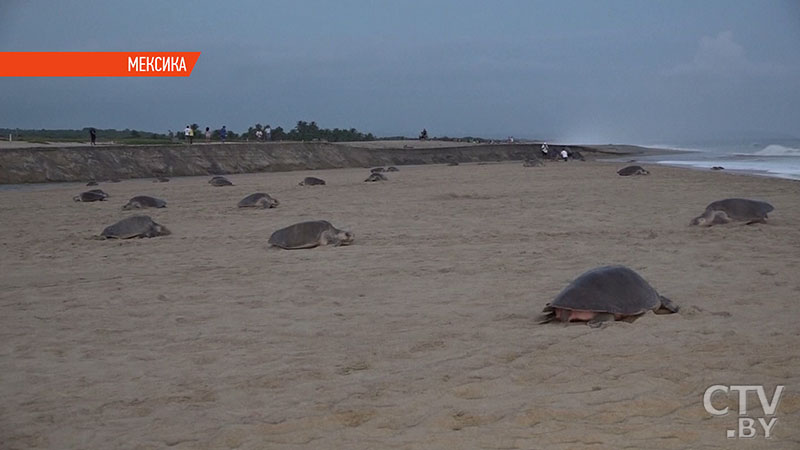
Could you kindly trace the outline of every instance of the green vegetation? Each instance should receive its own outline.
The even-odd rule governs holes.
[[[281,126],[271,128],[271,141],[320,141],[335,142],[358,141],[364,141],[377,140],[371,133],[362,133],[354,128],[348,129],[333,128],[335,129],[320,128],[315,122],[298,121],[295,127],[287,133]],[[262,131],[269,125],[263,126],[259,123],[249,129],[242,137],[242,139],[253,140],[257,140],[257,132]]]
[[[371,133],[363,133],[353,128],[347,129],[333,128],[335,129],[320,128],[315,122],[298,121],[294,128],[287,132],[281,126],[271,127],[271,141],[311,141],[344,142],[382,140],[417,140],[402,136],[383,137],[377,138]],[[173,145],[184,141],[185,125],[165,133],[156,133],[138,130],[97,129],[97,143],[114,143],[132,145]],[[89,142],[89,126],[79,130],[14,129],[0,128],[0,139],[6,140],[11,133],[16,140],[42,144],[64,142]],[[226,142],[258,141],[257,132],[262,131],[268,126],[258,123],[239,134],[227,128]],[[433,138],[439,140],[463,142],[489,142],[485,139],[471,136],[455,138],[445,136]],[[194,132],[194,143],[200,143],[205,141],[205,127],[195,123],[190,125]],[[220,129],[213,129],[211,141],[220,142]]]
[[[52,142],[89,142],[89,126],[80,130],[51,130],[41,129],[37,130],[29,129],[16,129],[0,128],[0,136],[5,141],[11,133],[13,140],[44,144]],[[171,142],[167,135],[137,130],[96,129],[98,142],[112,142],[131,145],[150,144],[170,144]]]
[[[296,126],[291,130],[287,132],[280,126],[271,129],[271,141],[326,141],[331,142],[376,140],[371,133],[362,133],[354,128],[348,130],[336,128],[332,129],[319,128],[315,122],[298,121]],[[165,145],[181,142],[185,139],[184,126],[163,134],[137,130],[96,129],[98,143],[106,143],[111,142],[132,145]],[[14,140],[45,144],[52,142],[89,142],[89,126],[79,130],[70,129],[52,130],[16,129],[0,128],[0,136],[4,141],[11,134]],[[250,127],[247,132],[239,134],[227,128],[226,141],[257,141],[256,131],[263,131],[265,127],[257,123],[254,127]],[[190,125],[194,132],[194,142],[203,142],[205,137],[205,128],[195,123]],[[212,134],[212,141],[220,142],[220,129],[213,129]]]

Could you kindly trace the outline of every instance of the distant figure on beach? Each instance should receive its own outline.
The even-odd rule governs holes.
[[[261,141],[263,138],[263,132],[261,130],[257,130],[255,134],[258,141]]]
[[[193,132],[192,128],[188,125],[187,125],[184,131],[185,138],[191,145],[193,142]]]
[[[211,137],[212,135],[209,127],[206,127],[205,132],[205,140],[206,142],[210,142],[211,141]]]
[[[568,159],[568,152],[566,150],[562,150],[560,154],[561,158],[565,161],[569,160]]]
[[[549,148],[547,143],[545,141],[541,146],[541,151],[544,156],[547,156],[549,151]]]
[[[424,140],[428,139],[428,134],[426,129],[423,129],[419,136],[419,140]]]
[[[222,144],[223,143],[225,142],[227,136],[227,132],[226,127],[227,126],[223,125],[219,133]]]
[[[94,128],[90,128],[89,133],[90,131],[90,135],[91,145],[96,145],[96,131]]]
[[[268,125],[267,125],[264,130],[265,136],[265,140],[267,141],[271,141],[271,127]]]

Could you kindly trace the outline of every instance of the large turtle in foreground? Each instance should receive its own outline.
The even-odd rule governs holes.
[[[86,202],[103,201],[107,199],[109,195],[103,191],[99,189],[94,189],[82,193],[78,195],[73,197],[74,202]]]
[[[622,176],[641,175],[649,175],[650,172],[640,166],[636,165],[631,165],[633,166],[628,166],[621,169],[617,171],[618,175]]]
[[[774,207],[769,203],[761,201],[738,198],[731,198],[713,202],[707,206],[703,214],[693,219],[689,225],[696,225],[709,226],[728,223],[732,221],[740,221],[748,224],[757,223],[765,223],[769,212],[773,211]]]
[[[668,314],[677,312],[679,308],[670,300],[662,296],[645,280],[633,270],[624,266],[603,266],[586,272],[573,281],[557,295],[555,299],[544,308],[540,323],[559,321],[566,323],[573,321],[585,321],[592,327],[600,326],[604,321],[619,320],[633,321],[639,316],[651,310],[659,314]]]
[[[127,204],[122,207],[123,210],[127,210],[149,208],[166,208],[166,201],[154,197],[148,196],[136,196],[131,198]]]
[[[210,179],[208,183],[212,185],[213,186],[219,187],[228,186],[233,186],[233,183],[231,182],[226,178],[222,176],[215,176]]]
[[[306,186],[325,185],[326,183],[325,181],[319,178],[313,177],[306,177],[305,179],[298,184],[301,186]]]
[[[172,234],[167,228],[153,221],[149,216],[143,215],[135,215],[122,220],[112,225],[105,228],[99,238],[114,239],[121,239],[138,238],[162,236]]]
[[[279,201],[273,198],[265,193],[255,193],[247,196],[240,201],[237,206],[240,208],[261,208],[265,209],[277,207],[279,205]]]
[[[285,249],[304,249],[313,248],[322,245],[331,245],[335,246],[352,244],[354,238],[354,234],[350,232],[337,229],[330,222],[322,220],[297,223],[281,229],[274,232],[270,237],[268,243],[272,246]]]

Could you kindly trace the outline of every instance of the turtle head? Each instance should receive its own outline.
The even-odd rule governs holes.
[[[697,217],[690,222],[690,225],[697,225],[711,227],[709,226],[720,224],[724,224],[730,221],[727,215],[724,211],[717,211],[707,210],[701,215]]]
[[[342,231],[344,230],[340,231],[339,232],[337,236],[341,243],[340,245],[347,245],[351,244],[354,240],[354,233],[353,233],[349,231]]]
[[[654,312],[657,314],[669,314],[676,313],[680,310],[679,306],[674,303],[669,299],[660,294],[659,296],[661,304]]]
[[[690,225],[708,226],[712,225],[713,218],[716,217],[712,211],[707,210],[701,215],[694,218],[690,223]]]
[[[155,236],[164,236],[169,235],[172,233],[171,232],[168,228],[164,226],[159,224],[155,224],[154,226]]]

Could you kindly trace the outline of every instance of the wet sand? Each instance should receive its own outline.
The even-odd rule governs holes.
[[[610,449],[629,448],[800,448],[800,327],[797,301],[800,296],[800,182],[653,166],[648,177],[617,177],[618,164],[569,162],[525,169],[520,163],[403,167],[385,183],[364,183],[366,168],[230,176],[236,187],[212,188],[205,177],[177,178],[166,184],[144,179],[100,184],[112,197],[104,203],[73,203],[70,197],[90,188],[76,182],[30,191],[0,191],[0,448],[240,448]],[[539,310],[573,278],[594,266],[627,264],[683,308],[679,314],[660,316],[649,313],[632,324],[617,321],[603,328],[535,324]],[[729,396],[730,415],[712,418],[702,407],[703,391],[715,383],[765,385],[769,396],[777,383],[786,386],[771,439],[729,440],[725,431],[736,427],[736,396]],[[322,218],[357,234],[353,246],[296,251],[266,249],[270,232],[295,222]],[[164,198],[169,208],[146,212],[173,231],[172,236],[128,241],[93,241],[104,227],[134,213],[120,210],[129,197],[142,194]],[[699,228],[686,226],[708,203],[728,196],[767,200],[777,208],[766,225]],[[235,203],[252,192],[266,192],[282,202],[275,210],[238,210]],[[309,174],[328,180],[327,187],[301,187],[296,183]],[[751,417],[762,416],[755,394],[750,396]]]

